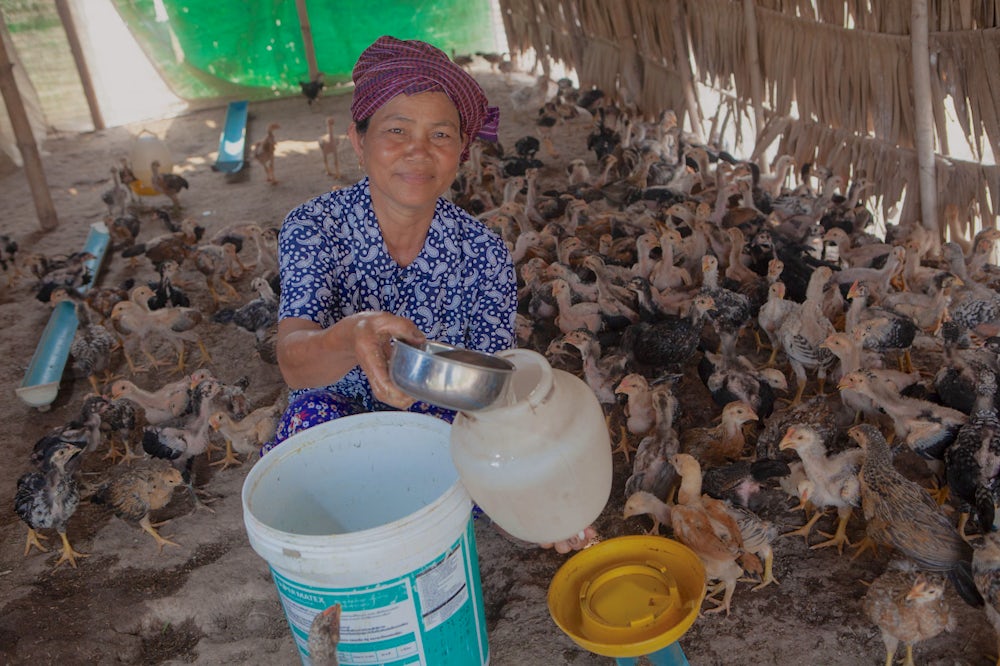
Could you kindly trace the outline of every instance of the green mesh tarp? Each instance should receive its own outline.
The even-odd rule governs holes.
[[[238,96],[254,98],[300,92],[299,81],[308,80],[308,68],[297,7],[293,0],[113,0],[117,10],[177,96],[190,100]],[[350,72],[360,52],[380,35],[388,34],[403,39],[423,39],[450,54],[494,50],[494,39],[489,0],[383,0],[379,2],[360,2],[356,0],[312,0],[306,4],[318,69],[324,73],[327,85],[350,81]]]

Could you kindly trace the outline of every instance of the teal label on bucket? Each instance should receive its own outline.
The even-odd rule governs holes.
[[[390,666],[481,666],[488,663],[488,648],[480,578],[471,517],[463,535],[437,558],[409,574],[372,585],[347,588],[327,588],[291,579],[270,567],[284,611],[305,664],[309,664],[307,645],[309,628],[316,614],[336,603],[341,604],[340,640],[337,649],[339,663],[344,666],[384,664]]]

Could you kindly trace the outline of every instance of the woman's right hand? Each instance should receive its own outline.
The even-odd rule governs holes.
[[[424,333],[409,319],[386,312],[362,312],[349,317],[352,323],[353,349],[358,362],[369,381],[376,399],[399,409],[406,409],[416,401],[411,396],[404,392],[392,381],[389,370],[389,360],[391,352],[391,338],[398,338],[416,346],[422,345],[426,340]]]

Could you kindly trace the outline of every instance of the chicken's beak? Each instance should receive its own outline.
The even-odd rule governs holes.
[[[782,439],[779,444],[779,450],[786,450],[790,448],[793,448],[792,441],[796,433],[795,427],[790,427]]]

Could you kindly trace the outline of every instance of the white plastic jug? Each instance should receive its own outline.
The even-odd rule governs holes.
[[[497,353],[515,365],[508,398],[484,410],[460,412],[453,423],[450,439],[451,456],[464,486],[477,504],[495,522],[513,536],[534,543],[553,543],[578,535],[602,513],[610,494],[613,473],[610,440],[602,408],[588,384],[570,373],[552,368],[544,356],[531,350],[517,349]]]

